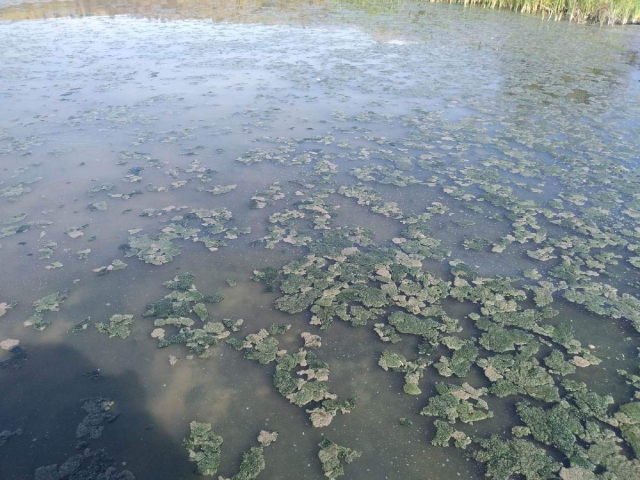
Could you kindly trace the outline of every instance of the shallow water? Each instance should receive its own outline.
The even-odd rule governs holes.
[[[0,370],[0,430],[25,430],[0,446],[0,479],[32,478],[37,467],[62,463],[77,451],[76,427],[84,417],[80,399],[100,396],[114,399],[119,416],[89,448],[106,448],[116,464],[143,479],[197,479],[182,443],[193,420],[209,423],[224,440],[220,474],[232,476],[261,429],[279,431],[278,442],[265,449],[264,479],[323,479],[317,448],[323,436],[363,454],[346,467],[346,479],[483,479],[486,470],[462,450],[432,446],[434,419],[418,415],[441,381],[461,384],[464,379],[440,376],[434,367],[426,368],[418,396],[403,394],[403,375],[382,370],[377,361],[386,348],[415,360],[419,338],[408,334],[396,345],[381,342],[370,324],[356,328],[337,319],[326,331],[309,324],[309,311],[291,315],[275,308],[274,301],[283,294],[249,279],[255,269],[286,264],[308,254],[308,247],[281,242],[264,249],[269,216],[331,188],[323,202],[338,208],[327,229],[354,224],[370,230],[377,246],[391,247],[407,226],[336,192],[340,186],[362,182],[399,207],[405,220],[439,201],[447,210],[428,219],[431,234],[450,255],[445,259],[423,259],[423,268],[450,283],[449,261],[460,258],[484,277],[509,276],[518,287],[533,283],[522,271],[535,268],[558,288],[552,305],[559,313],[548,324],[571,323],[577,339],[603,361],[570,375],[598,394],[614,396],[610,416],[635,393],[615,371],[623,367],[636,374],[638,341],[632,314],[598,315],[564,299],[562,280],[549,274],[562,254],[571,259],[610,252],[620,256],[610,265],[581,267],[592,272],[568,282],[603,282],[637,298],[639,269],[629,261],[638,242],[638,140],[640,136],[640,30],[634,26],[605,28],[552,22],[504,12],[417,3],[232,2],[41,2],[25,4],[0,1],[0,228],[45,221],[0,240],[0,302],[18,303],[0,318],[0,340],[18,339],[28,360]],[[302,345],[299,334],[308,330],[323,337],[317,354],[331,369],[329,387],[342,399],[356,396],[356,406],[350,414],[338,414],[327,428],[313,428],[306,412],[281,396],[271,383],[275,364],[261,365],[220,341],[209,359],[190,359],[183,344],[157,349],[152,318],[142,318],[146,306],[170,292],[161,284],[186,271],[193,274],[200,293],[222,292],[224,301],[207,305],[213,320],[244,318],[240,339],[274,323],[293,325],[279,340],[281,347],[295,353]],[[213,252],[192,238],[171,240],[183,250],[170,262],[156,266],[123,254],[132,228],[153,236],[189,209],[225,207],[234,215],[225,226],[252,229]],[[470,435],[510,437],[510,427],[519,424],[513,404],[527,397],[486,397],[494,418],[457,427]],[[43,313],[51,325],[41,331],[24,325],[36,299],[68,289],[70,294],[57,311]],[[469,339],[482,333],[466,315],[479,311],[479,304],[443,298],[443,309],[463,327],[457,336]],[[110,338],[92,326],[118,313],[135,315],[128,339]],[[547,230],[545,238],[510,242],[503,252],[491,252],[492,246],[514,233],[514,223],[525,210],[535,217],[522,222],[529,231]],[[286,197],[262,209],[250,209],[250,199],[278,180]],[[557,245],[566,236],[596,242],[587,252]],[[309,211],[295,226],[316,240],[321,236]],[[92,271],[117,259],[127,262],[126,269],[99,276]],[[552,245],[556,248],[552,261],[538,261],[525,253]],[[465,379],[475,387],[491,385],[475,364]],[[504,204],[485,194],[495,185],[511,189]],[[156,217],[140,217],[144,209],[188,206]],[[313,171],[331,161],[337,171],[324,182]],[[370,177],[356,170],[378,165],[390,168]],[[234,184],[237,188],[219,196],[202,190]],[[464,247],[464,240],[486,239],[478,251]],[[68,330],[89,316],[89,328],[73,334]],[[602,246],[598,241],[615,233],[624,241]],[[49,258],[39,259],[48,241],[57,243]],[[86,226],[77,239],[65,234],[70,227]],[[115,185],[111,191],[87,192],[105,182]],[[441,345],[429,358],[435,361],[448,350]],[[103,201],[107,210],[90,210],[88,204]],[[410,175],[420,184],[398,187]],[[521,308],[536,308],[531,293]],[[75,252],[90,248],[87,260],[77,258]],[[411,419],[413,427],[400,426],[399,416]],[[141,189],[129,199],[111,197]],[[568,460],[548,449],[567,468]],[[100,369],[99,378],[83,375]],[[0,349],[0,361],[12,354]],[[28,215],[11,224],[11,216]],[[495,354],[481,349],[480,358]],[[169,354],[180,359],[170,366]]]

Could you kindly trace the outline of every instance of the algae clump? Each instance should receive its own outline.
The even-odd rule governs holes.
[[[352,449],[334,443],[325,437],[319,445],[320,449],[318,453],[318,456],[322,465],[323,472],[326,477],[332,479],[345,474],[344,468],[344,464],[349,464],[361,456],[361,453]]]
[[[189,455],[189,461],[196,462],[197,467],[196,472],[201,475],[210,476],[214,476],[220,466],[221,448],[223,438],[215,434],[212,430],[211,424],[201,423],[194,421],[190,423],[190,436],[184,439],[183,444]]]
[[[100,332],[108,334],[110,338],[115,337],[124,339],[128,337],[131,332],[129,327],[132,323],[133,315],[125,315],[117,314],[110,317],[109,324],[106,324],[101,322],[94,325]]]

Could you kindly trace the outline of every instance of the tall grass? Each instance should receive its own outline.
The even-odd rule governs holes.
[[[564,19],[579,22],[595,22],[603,24],[623,24],[640,22],[640,0],[428,0],[433,1],[441,1],[449,3],[461,3],[465,5],[475,5],[490,8],[507,9],[518,12],[541,15],[556,20]]]
[[[640,0],[424,0],[433,3],[442,2],[496,9],[506,9],[518,12],[543,16],[545,18],[556,20],[566,20],[584,23],[597,23],[611,25],[633,23],[640,23]],[[369,9],[373,6],[383,4],[387,6],[403,3],[403,0],[340,0],[344,3],[348,3]]]

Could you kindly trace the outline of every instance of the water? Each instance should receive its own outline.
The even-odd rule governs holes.
[[[346,479],[483,479],[486,468],[457,449],[432,446],[434,418],[419,416],[439,382],[491,386],[476,364],[464,379],[440,376],[433,366],[425,368],[418,397],[402,393],[404,374],[384,371],[377,361],[386,348],[415,361],[420,339],[408,334],[396,345],[381,342],[372,327],[388,315],[357,328],[337,319],[326,331],[309,324],[310,311],[290,315],[273,307],[281,291],[270,292],[249,278],[254,270],[271,265],[277,268],[308,254],[308,247],[280,241],[265,249],[270,216],[287,209],[302,211],[306,218],[293,221],[298,232],[313,239],[340,226],[356,225],[370,230],[377,246],[400,248],[406,219],[440,202],[427,222],[446,259],[423,259],[423,269],[450,283],[449,260],[462,259],[483,277],[510,276],[518,287],[536,284],[522,272],[534,268],[557,288],[552,306],[559,314],[543,323],[573,325],[576,339],[603,361],[569,375],[600,395],[612,394],[611,417],[635,392],[615,371],[623,367],[636,374],[637,337],[632,306],[621,314],[598,315],[562,297],[566,289],[606,284],[637,298],[638,288],[637,246],[640,31],[634,26],[605,28],[545,21],[509,13],[421,3],[195,2],[77,2],[0,3],[0,228],[42,221],[0,240],[0,302],[18,303],[0,318],[0,340],[18,339],[29,359],[0,370],[0,430],[24,430],[0,446],[0,479],[33,478],[37,467],[61,463],[85,448],[105,448],[117,466],[145,479],[197,479],[182,443],[193,420],[208,423],[224,438],[220,475],[232,476],[261,429],[279,431],[278,442],[265,449],[264,479],[323,479],[317,454],[322,435],[363,454],[346,467]],[[330,365],[329,389],[341,399],[357,397],[352,413],[337,415],[327,428],[313,428],[306,412],[281,396],[272,385],[275,362],[262,366],[220,341],[209,359],[191,359],[184,344],[157,349],[152,318],[142,318],[146,306],[170,292],[161,284],[186,271],[193,274],[200,293],[223,293],[224,301],[207,305],[212,320],[244,318],[240,339],[274,323],[293,325],[278,341],[292,354],[302,347],[301,331],[322,335],[318,357]],[[252,229],[212,252],[201,242],[202,231],[171,241],[182,249],[171,262],[156,266],[124,253],[132,235],[157,235],[176,217],[199,208],[227,208],[233,215],[223,228]],[[520,425],[514,403],[531,397],[520,394],[486,398],[494,418],[454,427],[470,435],[511,437],[510,427]],[[101,437],[77,448],[76,428],[85,416],[80,399],[102,396],[114,400],[121,417],[105,426]],[[442,298],[446,314],[460,322],[459,339],[479,338],[482,333],[467,316],[483,303]],[[33,301],[69,289],[58,311],[43,312],[50,325],[41,332],[23,323],[34,313]],[[377,192],[388,216],[337,192],[340,187],[361,182]],[[110,338],[92,326],[118,313],[135,315],[128,339]],[[261,209],[249,209],[251,198],[279,181],[285,197]],[[551,274],[561,257],[582,262],[581,272],[568,279]],[[328,221],[296,203],[314,198],[336,208]],[[117,259],[127,262],[126,269],[99,276],[92,271]],[[538,261],[525,253],[550,246],[555,249],[551,261]],[[142,210],[187,206],[156,217],[141,217]],[[453,353],[441,344],[427,358],[434,362]],[[215,196],[205,190],[235,184],[231,192]],[[566,348],[547,342],[537,357]],[[88,329],[72,334],[68,330],[90,316]],[[548,453],[569,468],[569,460],[551,446]],[[89,194],[90,188],[110,182],[114,189]],[[64,232],[83,225],[82,236],[72,238]],[[536,308],[531,291],[520,308]],[[175,220],[202,230],[199,219]],[[86,208],[94,202],[107,202],[106,211]],[[55,241],[50,258],[38,251]],[[502,252],[490,250],[513,234]],[[76,252],[90,248],[87,260],[77,258]],[[400,416],[412,420],[412,427],[399,425]],[[626,458],[634,458],[629,444],[623,443]],[[497,353],[480,347],[481,359]],[[410,175],[418,184],[399,187]],[[476,239],[481,251],[463,246]],[[141,191],[127,199],[110,196]],[[12,354],[0,349],[0,361]]]

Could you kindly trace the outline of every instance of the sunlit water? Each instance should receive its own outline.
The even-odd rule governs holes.
[[[24,430],[0,447],[0,479],[32,479],[37,467],[58,464],[77,453],[76,427],[85,415],[80,399],[101,396],[114,400],[120,416],[89,447],[107,449],[118,468],[131,470],[138,479],[198,479],[182,445],[192,420],[209,423],[224,440],[220,475],[232,476],[261,429],[279,431],[278,442],[266,449],[264,479],[323,479],[317,454],[322,435],[363,454],[345,469],[349,479],[482,479],[485,468],[456,449],[431,446],[435,431],[431,418],[419,416],[439,381],[463,382],[426,368],[419,397],[403,394],[403,374],[383,371],[377,361],[385,348],[416,358],[418,341],[407,334],[399,345],[380,342],[371,323],[358,329],[338,320],[326,331],[309,324],[309,312],[291,315],[273,308],[279,294],[248,278],[257,267],[281,266],[308,253],[307,247],[282,242],[264,249],[269,216],[321,191],[359,182],[351,169],[380,164],[423,183],[405,187],[362,178],[388,202],[396,202],[406,218],[439,201],[448,209],[430,219],[432,234],[451,255],[444,261],[425,259],[423,268],[449,281],[449,260],[462,259],[484,276],[510,276],[522,287],[524,269],[537,268],[543,275],[560,261],[539,262],[525,253],[548,245],[513,242],[500,254],[490,247],[514,231],[506,209],[483,199],[481,185],[508,185],[516,198],[572,215],[623,237],[627,243],[591,251],[592,255],[610,250],[621,258],[599,270],[597,279],[636,297],[639,269],[628,261],[637,238],[640,131],[640,30],[631,26],[611,28],[548,22],[508,13],[441,5],[384,3],[364,7],[319,3],[152,3],[62,2],[23,4],[1,1],[0,18],[0,172],[0,228],[9,227],[12,216],[27,214],[18,224],[45,222],[0,240],[0,302],[18,303],[0,319],[0,340],[18,339],[29,359],[0,370],[0,430]],[[157,349],[152,318],[142,318],[146,305],[169,293],[162,283],[183,272],[193,272],[199,292],[224,294],[223,302],[207,305],[213,320],[244,318],[240,339],[276,322],[293,325],[278,341],[292,353],[302,346],[299,333],[309,331],[323,336],[317,355],[330,366],[330,389],[341,398],[357,397],[353,412],[336,416],[329,427],[313,429],[308,414],[279,395],[271,383],[275,364],[261,365],[221,342],[210,359],[188,359],[184,345]],[[583,346],[592,344],[602,364],[579,370],[574,376],[599,394],[613,394],[617,404],[629,402],[634,392],[615,371],[624,367],[635,373],[638,338],[628,318],[614,319],[590,313],[555,293],[553,307],[561,312],[550,323],[569,322]],[[234,217],[225,226],[252,229],[212,253],[200,242],[173,240],[183,251],[167,264],[153,265],[123,254],[133,228],[154,237],[178,211],[150,218],[140,216],[144,209],[169,207],[228,208]],[[340,208],[328,226],[357,225],[372,230],[376,244],[390,247],[406,225],[332,192],[323,201]],[[515,397],[487,399],[494,418],[457,427],[472,435],[507,434],[516,420]],[[50,324],[43,332],[24,325],[39,298],[68,289],[70,294],[57,311],[44,313]],[[118,313],[135,315],[130,336],[123,340],[100,333],[93,325]],[[449,316],[460,319],[462,339],[480,335],[465,315],[478,308],[449,298],[442,302]],[[249,209],[251,197],[267,188],[278,180],[286,197],[262,209]],[[589,237],[538,216],[547,238]],[[323,184],[313,171],[325,159],[338,171]],[[92,271],[119,258],[128,267],[100,276]],[[477,387],[490,384],[475,365],[465,380]],[[488,240],[481,252],[462,246],[469,238]],[[316,238],[310,213],[296,225]],[[205,189],[237,184],[229,194],[213,195]],[[90,316],[88,329],[70,334],[70,328]],[[114,184],[113,191],[87,192],[102,183]],[[72,239],[65,231],[82,226],[83,235]],[[90,210],[87,205],[104,200],[107,210]],[[38,251],[55,241],[50,258]],[[75,252],[91,248],[87,259],[78,259]],[[470,196],[455,198],[449,185]],[[412,420],[412,427],[399,425],[400,416]],[[270,151],[272,159],[256,154],[255,149]],[[111,196],[137,191],[127,200]],[[564,196],[563,205],[547,203]],[[252,156],[258,163],[237,162]]]

